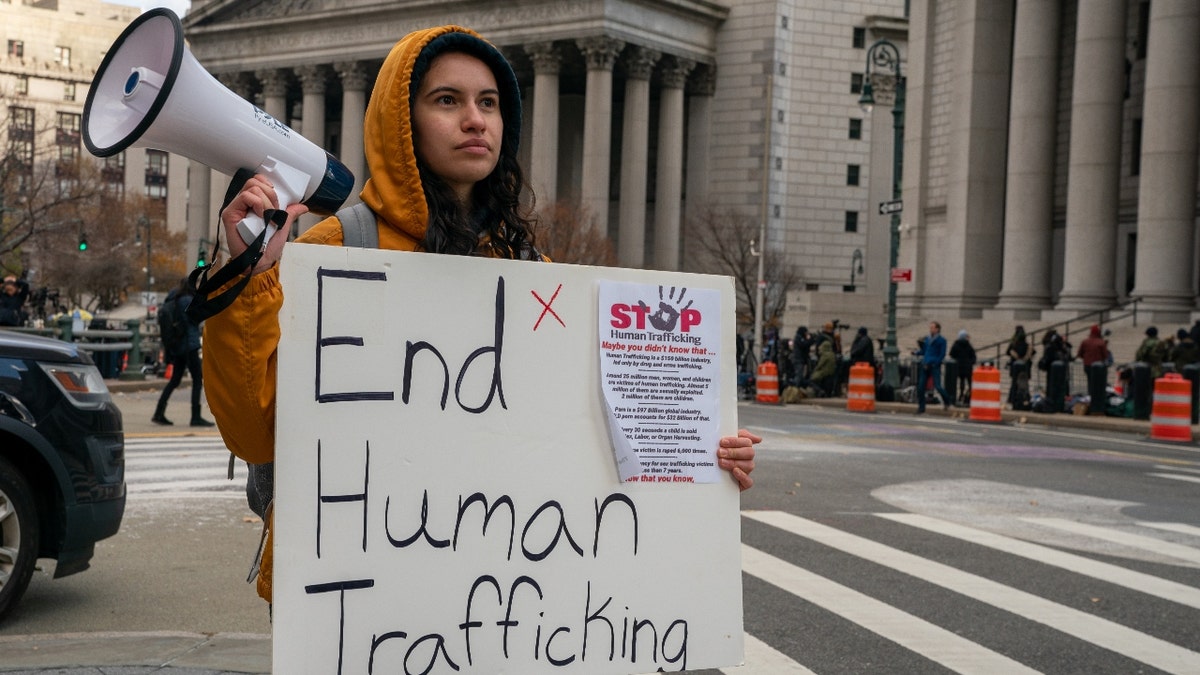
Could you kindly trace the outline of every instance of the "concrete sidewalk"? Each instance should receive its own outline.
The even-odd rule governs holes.
[[[271,636],[232,633],[204,634],[176,632],[154,632],[150,633],[94,633],[0,637],[0,672],[47,675],[139,675],[153,673],[172,675],[202,675],[265,674],[271,672]]]

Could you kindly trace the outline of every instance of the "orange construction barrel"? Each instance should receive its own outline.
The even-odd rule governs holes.
[[[847,410],[859,412],[875,412],[875,385],[874,369],[869,363],[861,362],[853,364],[850,369],[847,399]]]
[[[1169,373],[1155,380],[1151,418],[1150,438],[1158,440],[1189,442],[1193,440],[1191,424],[1191,381],[1176,373]]]
[[[1000,422],[1002,406],[1001,401],[1000,371],[991,364],[985,364],[976,367],[973,371],[972,378],[969,415],[969,419],[975,421]]]
[[[778,372],[776,363],[768,361],[759,365],[757,369],[756,384],[756,400],[761,403],[772,403],[776,404],[780,403],[778,383]]]

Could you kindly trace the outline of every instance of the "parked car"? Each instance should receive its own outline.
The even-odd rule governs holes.
[[[55,559],[54,579],[87,570],[97,542],[119,531],[125,504],[123,419],[91,357],[72,343],[0,329],[0,621],[12,610],[27,588],[38,558]]]

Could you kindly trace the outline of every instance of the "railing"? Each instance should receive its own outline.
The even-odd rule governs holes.
[[[75,343],[80,350],[88,352],[106,377],[119,377],[123,379],[142,379],[146,373],[142,367],[143,353],[158,354],[157,340],[142,335],[142,319],[129,319],[124,322],[126,329],[88,328],[77,331],[74,327],[74,318],[68,315],[60,317],[52,324],[45,327],[5,327],[9,330],[48,337]],[[130,368],[122,372],[118,365],[120,358],[127,352]]]
[[[1089,330],[1091,325],[1099,325],[1102,329],[1104,324],[1127,318],[1133,318],[1132,326],[1137,327],[1137,315],[1140,298],[1134,298],[1125,306],[1116,306],[1079,315],[1071,319],[1043,326],[1027,332],[1027,338],[1032,348],[1037,344],[1035,338],[1036,334],[1053,330],[1060,333],[1067,342],[1072,334]],[[999,368],[1001,359],[1011,339],[1006,339],[976,348],[976,354],[981,355],[993,350],[996,356],[990,361]],[[978,362],[982,363],[989,360],[979,356]],[[1071,325],[1083,326],[1072,331]]]

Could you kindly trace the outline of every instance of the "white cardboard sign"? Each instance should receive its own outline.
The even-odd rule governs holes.
[[[285,293],[279,345],[274,580],[274,671],[284,673],[638,673],[730,666],[743,661],[738,487],[728,476],[711,483],[622,481],[618,476],[600,374],[599,288],[611,281],[690,289],[719,298],[719,316],[706,316],[720,386],[712,387],[720,435],[736,433],[733,286],[725,277],[288,244],[281,271]]]

